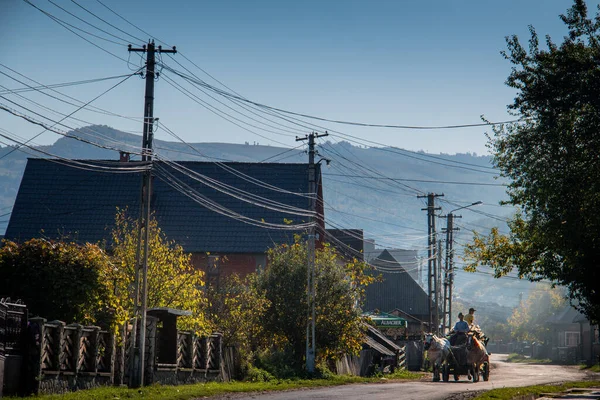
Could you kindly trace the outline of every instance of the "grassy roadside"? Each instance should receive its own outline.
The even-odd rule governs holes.
[[[35,397],[45,400],[80,400],[120,400],[124,399],[173,400],[185,400],[232,393],[276,391],[305,388],[341,385],[356,383],[370,383],[387,382],[395,380],[419,380],[423,374],[402,371],[398,372],[381,377],[367,378],[352,376],[333,376],[328,379],[296,380],[276,380],[265,382],[235,382],[221,383],[215,382],[199,384],[172,386],[164,385],[154,385],[138,389],[132,389],[117,387],[102,387],[59,395],[47,395]]]
[[[519,363],[526,363],[545,364],[552,363],[552,360],[548,359],[537,359],[529,358],[519,354],[513,353],[511,353],[507,358],[506,362]]]
[[[536,397],[543,393],[558,393],[573,388],[579,388],[600,387],[600,381],[582,381],[580,382],[570,382],[559,385],[540,385],[515,388],[505,388],[489,390],[477,396],[472,400],[510,400],[522,396],[533,395]]]
[[[600,372],[600,364],[595,364],[591,366],[583,365],[582,364],[581,369],[587,371],[592,372],[596,372],[596,373]]]

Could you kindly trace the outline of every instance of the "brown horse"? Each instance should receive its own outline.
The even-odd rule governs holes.
[[[487,362],[489,367],[489,356],[484,346],[480,340],[474,335],[471,332],[468,336],[466,350],[467,348],[467,364],[470,370],[473,377],[473,382],[479,382],[479,374],[481,370],[481,366]],[[487,372],[484,376],[484,380],[487,380]]]
[[[446,360],[450,351],[450,344],[447,338],[440,338],[431,333],[425,333],[424,348],[427,352],[429,360],[432,362],[433,372],[433,381],[440,381],[441,366]]]

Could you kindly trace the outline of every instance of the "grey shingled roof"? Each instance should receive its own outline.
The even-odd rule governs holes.
[[[45,159],[29,159],[21,184],[6,233],[6,239],[21,241],[40,236],[56,238],[66,234],[80,242],[97,242],[109,238],[117,207],[128,207],[132,216],[136,217],[139,213],[141,174],[122,174],[92,171],[72,167]],[[275,243],[288,242],[293,238],[293,232],[267,229],[246,224],[218,214],[205,208],[177,191],[160,179],[154,176],[151,206],[162,229],[168,237],[180,244],[189,252],[242,253],[263,253]],[[290,192],[304,193],[308,191],[308,164],[256,163],[223,163],[253,178]],[[212,162],[179,162],[180,165],[240,189],[289,205],[308,210],[309,203],[307,198],[264,188],[248,182]],[[295,223],[306,221],[307,217],[289,215],[250,204],[214,190],[175,171],[159,161],[159,165],[167,169],[203,195],[226,207],[251,218],[281,224],[288,218]],[[105,165],[124,165],[117,162],[101,162]]]

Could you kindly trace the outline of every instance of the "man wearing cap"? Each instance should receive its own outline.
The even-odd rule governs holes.
[[[456,322],[452,330],[452,335],[449,340],[451,345],[455,345],[458,339],[461,334],[463,335],[467,333],[469,330],[469,325],[463,320],[464,316],[462,312],[461,311],[458,315],[459,321]]]
[[[471,325],[472,327],[474,320],[474,312],[477,311],[473,308],[471,308],[470,307],[469,312],[464,318],[464,319],[470,327]]]

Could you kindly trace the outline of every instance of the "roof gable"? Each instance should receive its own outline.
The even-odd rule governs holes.
[[[40,236],[57,238],[66,235],[80,242],[96,242],[109,239],[117,207],[129,209],[133,216],[138,216],[140,203],[141,173],[111,173],[78,169],[49,159],[29,159],[21,184],[6,233],[6,239],[21,241]],[[151,207],[162,230],[170,240],[174,240],[189,252],[242,253],[263,253],[275,243],[290,242],[293,238],[293,232],[254,226],[227,217],[200,205],[168,184],[168,178],[161,174],[153,178]],[[305,210],[310,207],[307,197],[291,194],[308,192],[308,164],[249,163],[177,162],[181,166],[220,182],[265,198]],[[157,171],[163,168],[195,191],[218,204],[251,218],[282,225],[286,219],[296,223],[307,222],[307,218],[272,210],[242,201],[207,186],[189,177],[161,162],[157,162]],[[284,191],[276,191],[251,183],[236,173],[232,173],[222,166],[231,168],[254,179],[267,183]],[[120,162],[102,162],[102,165],[123,166]],[[87,162],[97,164],[98,160]]]
[[[402,310],[408,314],[420,317],[424,315],[428,315],[429,309],[429,300],[427,294],[391,254],[387,250],[383,250],[381,254],[375,259],[370,262],[382,276],[383,281],[373,283],[367,286],[364,306],[365,310],[371,310],[378,309],[386,312],[396,309]]]

